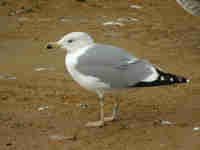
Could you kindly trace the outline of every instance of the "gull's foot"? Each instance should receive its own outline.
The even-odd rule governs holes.
[[[86,124],[86,127],[103,127],[104,126],[104,122],[100,120],[101,121],[97,121],[89,122]]]
[[[116,121],[117,119],[116,118],[112,116],[113,117],[105,117],[104,120],[105,122]]]

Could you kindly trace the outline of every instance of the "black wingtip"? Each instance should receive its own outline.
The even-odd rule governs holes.
[[[174,75],[175,74],[166,73],[158,69],[155,70],[158,72],[159,76],[157,79],[157,80],[150,82],[143,82],[145,81],[140,82],[133,86],[131,87],[145,87],[160,86],[169,85],[176,84],[189,83],[190,81],[190,80],[185,78],[185,77]]]
[[[159,77],[156,81],[163,83],[170,84],[178,84],[183,83],[187,83],[191,80],[186,79],[185,77],[179,76],[172,74],[163,72],[158,69],[156,69],[157,73],[158,71]]]

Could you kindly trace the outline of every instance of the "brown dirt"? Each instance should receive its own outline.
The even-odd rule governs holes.
[[[53,0],[0,0],[0,75],[4,74],[8,74],[16,76],[17,80],[0,79],[0,150],[107,150],[200,150],[200,131],[193,131],[193,128],[200,126],[200,76],[199,78],[200,71],[199,67],[200,61],[200,25],[200,21],[199,17],[193,17],[178,6],[174,0],[107,0],[89,0],[86,2],[78,2],[74,0],[57,1]],[[77,85],[65,71],[64,60],[65,53],[61,51],[53,53],[49,53],[43,48],[48,41],[53,41],[58,39],[65,34],[73,31],[80,31],[87,32],[95,38],[97,42],[116,45],[127,49],[139,58],[146,58],[167,71],[178,74],[183,75],[192,79],[191,84],[165,87],[145,88],[139,90],[123,92],[120,97],[121,101],[120,108],[120,121],[109,123],[103,128],[85,128],[84,125],[88,120],[97,120],[99,115],[99,107],[96,95],[88,92]],[[125,22],[125,26],[102,26],[103,22],[129,17],[138,18],[137,22]],[[113,95],[107,95],[105,100],[106,104],[105,109],[107,115],[111,114],[113,100],[117,97]],[[76,136],[75,140],[53,140],[49,137],[54,136]],[[33,70],[39,67],[52,67],[56,69],[55,71],[45,71],[37,72]],[[140,4],[143,8],[139,9],[129,8],[130,4]],[[159,120],[167,120],[173,123],[172,125],[164,125],[159,123]],[[40,106],[49,106],[47,110],[37,111]],[[88,108],[84,109],[78,106],[81,104],[88,104]]]

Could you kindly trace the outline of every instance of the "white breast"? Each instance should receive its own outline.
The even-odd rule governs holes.
[[[78,58],[87,51],[88,47],[86,47],[86,48],[78,50],[75,52],[67,54],[65,60],[66,67],[68,71],[71,75],[73,79],[83,87],[89,90],[94,91],[101,89],[101,90],[105,89],[109,89],[110,87],[109,85],[100,81],[101,80],[97,78],[92,76],[88,76],[83,74],[77,70],[76,69],[75,65],[76,66],[78,62]]]

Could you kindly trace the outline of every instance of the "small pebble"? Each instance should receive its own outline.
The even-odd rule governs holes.
[[[41,106],[43,107],[39,107],[38,110],[39,111],[47,110],[49,107],[47,106]]]
[[[195,127],[194,126],[193,131],[199,131],[200,129],[200,127]]]
[[[108,22],[104,22],[103,24],[104,26],[111,25],[116,25],[123,26],[124,24],[120,22],[114,21],[110,21]]]
[[[10,76],[8,77],[7,78],[7,79],[12,80],[16,80],[16,77],[14,76]]]
[[[84,109],[88,108],[88,104],[80,104],[80,107]]]
[[[33,12],[33,9],[31,8],[26,8],[22,7],[21,9],[14,11],[16,10],[9,10],[8,15],[9,16],[13,16],[17,14],[28,13]]]
[[[10,10],[9,9],[8,16],[12,16],[16,15],[16,12],[12,10]]]
[[[57,135],[53,135],[48,137],[50,138],[48,139],[53,140],[59,141],[64,140],[76,140],[76,136],[63,136]]]
[[[163,125],[171,125],[172,123],[166,120],[160,120],[160,123]]]
[[[3,75],[0,75],[0,79],[4,79],[15,80],[17,78],[15,76],[4,74],[6,75],[1,74]]]
[[[62,22],[69,22],[73,20],[67,18],[61,17],[58,19]]]
[[[51,67],[47,68],[43,67],[38,67],[40,68],[35,68],[34,70],[39,72],[40,71],[55,71],[55,68]]]
[[[143,8],[141,6],[137,5],[130,5],[129,8],[134,8],[138,9]]]
[[[117,20],[117,21],[124,22],[134,22],[138,20],[135,18],[120,18],[118,19]]]
[[[16,11],[16,14],[28,13],[33,12],[33,9],[31,8],[24,8],[23,6],[23,8]]]
[[[42,71],[46,70],[46,68],[36,68],[35,71]]]
[[[155,120],[154,123],[154,125],[171,125],[173,124],[169,121],[165,120]]]

